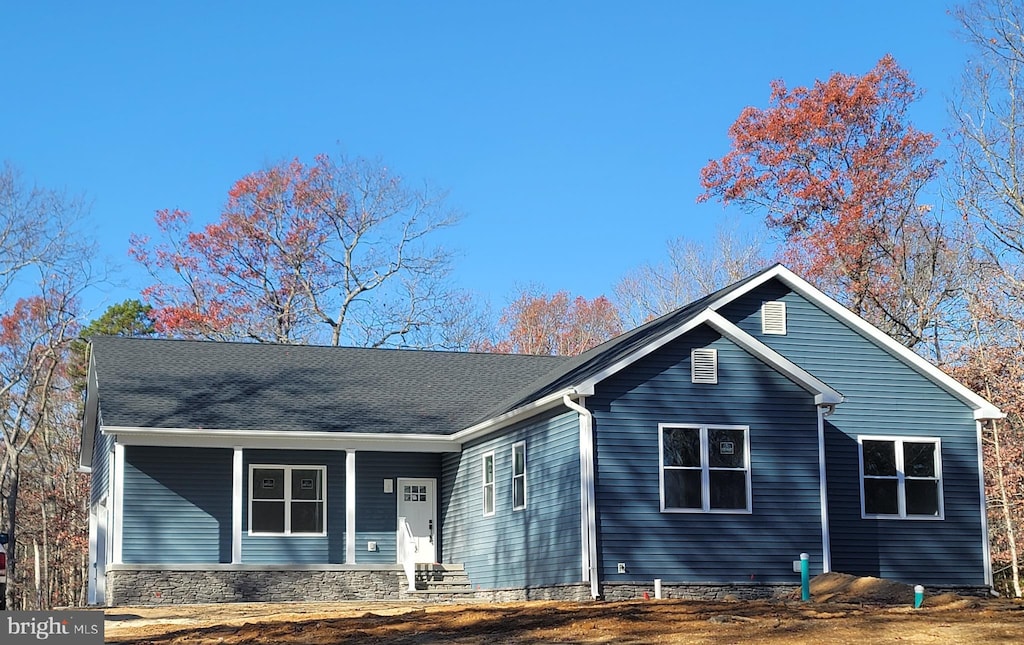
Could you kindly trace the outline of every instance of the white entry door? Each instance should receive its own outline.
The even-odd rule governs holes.
[[[405,517],[410,527],[416,548],[415,563],[434,563],[436,559],[435,539],[436,529],[436,505],[435,496],[436,480],[424,478],[398,478],[398,517]],[[404,554],[399,553],[398,558],[401,563]]]

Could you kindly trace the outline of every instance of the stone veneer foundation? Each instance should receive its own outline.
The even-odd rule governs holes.
[[[450,603],[473,601],[497,602],[539,600],[586,601],[592,600],[588,582],[527,588],[475,589],[472,593],[406,592],[404,573],[399,565],[316,565],[279,567],[251,565],[194,566],[167,570],[154,565],[113,565],[106,572],[107,604],[111,606],[237,602],[271,602],[408,601]],[[790,594],[800,588],[794,584],[744,583],[723,584],[662,582],[662,598],[691,600],[766,599]],[[602,599],[609,601],[640,599],[647,593],[649,598],[654,599],[654,587],[652,583],[605,583],[601,585]],[[964,594],[987,595],[992,591],[987,587],[928,588],[929,592],[954,591]]]
[[[399,566],[303,566],[273,567],[252,565],[164,569],[153,566],[133,565],[113,565],[106,571],[106,601],[110,606],[231,602],[258,602],[396,600],[403,596],[402,573]]]

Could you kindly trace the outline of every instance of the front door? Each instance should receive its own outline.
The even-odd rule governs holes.
[[[407,519],[416,549],[415,563],[432,563],[436,561],[435,537],[436,524],[435,479],[419,478],[398,478],[398,517]],[[398,557],[401,562],[404,554],[398,553]]]

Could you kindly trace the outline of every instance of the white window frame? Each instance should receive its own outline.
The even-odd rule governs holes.
[[[719,375],[718,366],[718,351],[714,348],[693,348],[691,351],[691,382],[702,384],[717,384]],[[711,359],[713,373],[710,378],[698,373],[698,356],[702,357],[702,360]]]
[[[325,537],[328,531],[327,502],[327,465],[263,464],[250,464],[248,476],[248,535],[258,537],[268,536],[277,537]],[[284,532],[256,532],[252,531],[254,473],[255,469],[279,469],[285,471],[284,478]],[[312,504],[313,500],[293,500],[291,486],[291,474],[292,470],[317,470],[321,472],[322,492],[322,498],[319,502],[322,508],[323,518],[323,531],[318,533],[307,532],[291,533],[291,505],[293,501],[308,502]],[[259,501],[275,501],[273,500],[255,500]]]
[[[767,301],[762,303],[761,312],[762,334],[767,335],[787,335],[788,326],[786,302],[782,301]],[[772,329],[768,324],[769,315],[766,315],[767,310],[773,307],[779,310],[775,315],[781,315],[781,330]]]
[[[752,487],[750,441],[750,427],[746,425],[660,423],[658,427],[658,450],[660,510],[665,513],[752,514]],[[666,466],[664,462],[664,432],[670,429],[687,429],[700,430],[701,469],[701,492],[702,508],[679,508],[666,506],[665,481],[665,469],[685,469],[681,467]],[[746,509],[710,509],[710,470],[720,470],[710,468],[710,450],[708,433],[710,429],[739,430],[744,431],[744,469],[746,484]],[[724,470],[737,471],[740,469],[721,469]]]
[[[942,468],[941,440],[936,437],[861,435],[857,436],[860,495],[862,519],[901,520],[944,520],[944,498]],[[895,442],[896,476],[865,476],[863,443],[865,441],[890,441]],[[897,480],[897,514],[868,514],[865,509],[866,502],[864,485],[865,479]],[[906,479],[925,481],[936,481],[938,515],[911,515],[906,512],[906,494],[905,483]],[[914,443],[935,443],[935,477],[907,477],[905,471],[903,442]]]
[[[511,482],[512,486],[510,492],[513,511],[524,510],[527,506],[527,479],[526,474],[528,469],[527,462],[526,440],[513,443],[511,451],[512,462],[511,463],[511,471],[512,475]],[[516,505],[515,495],[516,487],[516,480],[520,478],[522,479],[523,498],[520,505]],[[520,447],[522,451],[522,459],[523,473],[516,473],[516,452]]]
[[[495,451],[492,450],[483,454],[481,459],[482,491],[482,508],[484,517],[490,517],[495,515],[496,507]],[[490,495],[490,509],[488,512],[488,492]],[[490,474],[490,482],[488,482],[488,469]],[[490,460],[490,470],[488,467],[488,460]]]

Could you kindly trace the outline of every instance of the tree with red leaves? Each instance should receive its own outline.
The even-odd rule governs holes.
[[[769,228],[780,232],[784,241],[783,260],[826,290],[840,293],[852,309],[910,347],[934,339],[933,327],[941,309],[958,290],[956,256],[948,228],[919,199],[922,191],[937,175],[942,163],[933,156],[937,143],[932,135],[916,130],[907,120],[907,109],[921,95],[907,73],[887,54],[872,70],[861,76],[837,73],[809,87],[788,88],[782,81],[773,81],[768,108],[746,107],[729,130],[732,148],[723,158],[710,161],[701,171],[702,201],[714,198],[764,212]]]
[[[503,310],[499,323],[506,331],[506,337],[497,341],[486,341],[473,348],[480,351],[537,355],[553,355],[572,356],[580,354],[621,333],[622,325],[614,305],[602,295],[590,301],[580,296],[573,298],[564,290],[549,296],[534,289],[522,289],[514,301]]]
[[[6,601],[7,609],[49,608],[51,599],[26,593],[27,579],[20,561],[32,562],[20,537],[23,528],[30,533],[37,518],[33,502],[54,502],[55,477],[65,478],[63,491],[74,491],[61,501],[83,511],[82,478],[66,461],[59,471],[50,457],[58,453],[77,459],[77,442],[65,441],[77,435],[77,419],[67,413],[76,409],[65,370],[68,349],[77,332],[77,294],[91,283],[89,259],[94,253],[86,238],[74,229],[86,214],[82,200],[60,192],[28,185],[11,165],[0,168],[0,521],[0,526],[9,535]],[[61,594],[61,602],[77,602],[84,571],[81,550],[71,554],[69,567],[56,579],[69,583],[68,593]],[[60,532],[70,544],[84,545],[83,525],[63,525]],[[49,553],[53,532],[46,529],[39,535],[44,553]],[[19,501],[28,500],[27,509]]]
[[[364,346],[436,345],[432,332],[461,302],[460,295],[445,285],[452,253],[429,242],[432,233],[456,223],[458,215],[444,204],[444,195],[427,189],[413,189],[382,165],[366,160],[317,156],[311,165],[294,159],[245,176],[234,184],[218,221],[193,231],[189,212],[161,209],[155,218],[164,240],[154,243],[142,236],[132,236],[131,253],[158,281],[142,292],[151,302],[158,333],[213,339],[245,339],[263,342],[345,344]]]

